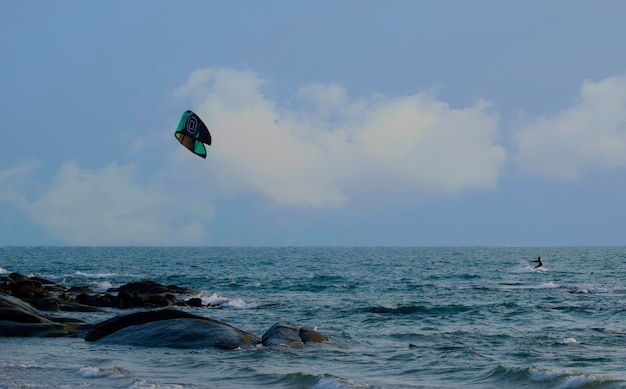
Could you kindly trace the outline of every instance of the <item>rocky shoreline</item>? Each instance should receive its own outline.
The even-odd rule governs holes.
[[[0,275],[0,337],[56,337],[60,336],[81,337],[90,342],[102,342],[149,347],[244,349],[262,345],[268,347],[302,347],[307,343],[319,343],[329,341],[326,337],[314,329],[287,322],[276,323],[261,338],[225,323],[185,311],[184,307],[204,307],[202,300],[194,296],[180,301],[178,295],[199,295],[198,291],[173,285],[162,285],[149,280],[129,283],[117,288],[112,288],[103,293],[94,292],[88,287],[70,287],[39,277],[30,277],[17,273]],[[67,316],[60,312],[98,312],[123,311],[131,307],[133,312],[121,314],[97,323],[90,323]]]

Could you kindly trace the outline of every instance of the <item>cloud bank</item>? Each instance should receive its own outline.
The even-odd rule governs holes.
[[[19,204],[34,222],[44,227],[50,235],[72,245],[189,245],[210,243],[209,221],[214,215],[212,200],[231,195],[263,196],[280,205],[308,209],[336,209],[356,198],[390,196],[417,201],[423,194],[448,195],[472,189],[490,189],[496,187],[507,159],[507,150],[498,143],[498,116],[488,102],[480,101],[469,107],[453,108],[430,93],[395,96],[377,95],[352,99],[340,84],[310,84],[299,89],[290,101],[281,103],[267,93],[270,83],[252,72],[229,69],[201,69],[192,73],[185,84],[174,92],[174,98],[187,103],[205,120],[214,137],[206,163],[176,145],[171,136],[153,138],[163,142],[164,164],[158,172],[149,177],[137,166],[112,163],[98,170],[86,170],[71,162],[65,163],[43,190],[27,199],[23,194],[27,176],[36,169],[37,163],[31,162],[0,171],[0,199]],[[524,171],[534,176],[576,179],[588,166],[626,168],[626,77],[611,77],[597,82],[584,81],[577,102],[570,108],[529,121],[514,134],[515,160]],[[154,153],[154,148],[138,148],[136,152]]]

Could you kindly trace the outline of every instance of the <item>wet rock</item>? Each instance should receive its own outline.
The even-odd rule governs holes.
[[[85,330],[88,326],[83,322],[75,319],[53,318],[42,315],[32,306],[15,297],[0,293],[0,337],[30,337],[34,336],[41,337],[74,336]]]
[[[51,297],[46,297],[48,298],[43,298],[37,301],[36,306],[37,309],[47,311],[60,311],[60,304],[58,303],[58,299]]]
[[[274,324],[262,337],[263,345],[269,347],[286,347],[299,348],[303,347],[305,343],[318,343],[328,341],[327,338],[316,330],[308,327],[302,328],[298,325],[294,323],[287,323],[283,322]]]
[[[300,337],[304,343],[316,343],[327,342],[328,340],[326,337],[315,329],[306,327],[307,328],[300,328],[299,333]]]
[[[261,340],[254,335],[238,329],[222,322],[174,309],[163,309],[161,310],[139,312],[118,316],[93,326],[87,334],[84,340],[148,347],[197,348],[206,348],[210,347],[223,349],[252,348]]]
[[[134,295],[159,294],[173,293],[178,294],[197,294],[198,292],[194,290],[173,285],[163,285],[149,280],[136,282],[128,283],[118,288],[109,289],[108,292],[121,292],[123,291],[128,292]]]
[[[262,337],[262,342],[264,346],[271,347],[275,347],[279,346],[300,348],[303,347],[304,343],[299,335],[299,325],[292,323],[283,323],[275,323]]]
[[[75,297],[74,301],[79,304],[94,307],[110,307],[111,305],[112,296],[108,294],[99,294],[93,295],[82,293]]]
[[[29,278],[29,277],[20,273],[14,272],[9,275],[9,278],[14,281],[21,281],[28,280]]]
[[[200,298],[196,297],[186,300],[185,302],[188,306],[195,307],[202,307],[204,306],[202,301]]]
[[[91,293],[95,293],[87,286],[71,286],[67,292],[72,294]]]
[[[51,321],[43,316],[33,307],[29,304],[15,297],[0,293],[0,321],[8,321],[22,323],[50,323]]]

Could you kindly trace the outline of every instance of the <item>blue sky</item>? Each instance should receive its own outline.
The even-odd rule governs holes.
[[[0,245],[359,245],[468,246],[623,245],[626,214],[626,22],[626,1],[367,1],[124,1],[90,2],[61,0],[0,3],[0,128]],[[194,109],[209,127],[214,140],[204,161],[177,144],[172,134],[183,110]]]

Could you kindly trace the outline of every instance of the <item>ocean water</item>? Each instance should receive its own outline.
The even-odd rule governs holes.
[[[16,272],[44,277],[68,285],[86,285],[101,291],[129,282],[149,279],[164,284],[175,284],[201,291],[200,298],[222,308],[185,308],[192,312],[219,320],[260,336],[279,320],[315,327],[330,339],[330,343],[307,345],[301,349],[273,349],[239,350],[146,348],[84,342],[81,338],[0,338],[0,388],[447,388],[626,388],[626,248],[330,248],[314,247],[254,248],[232,247],[158,248],[0,247],[0,272]],[[105,313],[65,313],[94,323],[124,312],[112,310]],[[544,267],[535,270],[530,260],[542,256]]]

